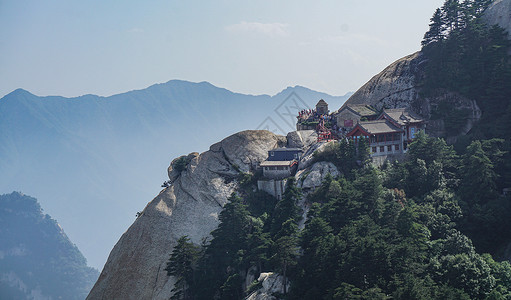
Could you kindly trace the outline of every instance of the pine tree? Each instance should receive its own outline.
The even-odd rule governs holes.
[[[247,258],[250,263],[256,265],[258,269],[258,272],[262,272],[264,263],[265,263],[269,260],[268,253],[273,241],[270,238],[269,233],[263,231],[263,226],[254,226],[252,232],[248,236],[248,249]]]
[[[287,183],[287,187],[281,200],[277,204],[274,211],[272,224],[271,229],[272,237],[280,231],[284,222],[291,219],[295,222],[298,222],[300,218],[300,209],[297,205],[297,201],[301,198],[302,194],[300,189],[296,186],[294,178],[290,178]]]
[[[189,289],[193,282],[193,278],[194,268],[199,256],[199,247],[190,242],[190,240],[187,236],[183,236],[178,239],[177,244],[174,248],[167,264],[166,270],[168,276],[174,276],[176,280],[175,287],[172,289],[173,295],[170,300],[185,300],[193,298]]]
[[[276,249],[274,259],[279,268],[282,273],[283,278],[284,294],[287,294],[287,284],[288,286],[287,277],[287,272],[289,267],[296,265],[298,256],[298,227],[294,224],[293,220],[289,220],[284,223],[283,229],[287,229],[286,234],[282,234],[282,236],[276,240],[275,245]]]
[[[444,4],[441,9],[443,17],[443,22],[446,26],[448,30],[449,33],[453,32],[455,29],[459,29],[461,12],[461,6],[459,2],[459,0],[447,0]]]
[[[252,224],[247,207],[239,196],[232,194],[219,216],[220,224],[211,234],[213,238],[210,243],[206,248],[204,256],[200,263],[201,269],[201,278],[197,285],[199,292],[198,299],[213,299],[216,293],[222,290],[226,295],[241,294],[242,286],[235,283],[240,281],[238,277],[232,277],[243,270],[243,265],[246,261],[243,259],[248,249],[248,236],[250,232]]]
[[[462,197],[471,204],[484,203],[489,199],[494,197],[496,193],[496,187],[495,182],[497,178],[497,175],[494,171],[494,165],[483,149],[480,141],[474,141],[467,148],[466,153],[463,158],[462,181],[461,189]]]
[[[424,47],[430,45],[430,44],[442,41],[445,37],[444,35],[444,31],[445,27],[443,21],[444,18],[442,14],[442,11],[438,8],[435,12],[432,18],[430,19],[429,30],[424,36],[424,38],[422,42],[422,46]]]

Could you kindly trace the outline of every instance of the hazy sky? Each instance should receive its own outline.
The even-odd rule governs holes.
[[[433,11],[442,4],[444,0],[323,0],[311,1],[289,0],[227,1],[177,1],[149,0],[145,1],[71,0],[0,0],[0,97],[18,88],[24,88],[38,95],[77,96],[90,93],[106,96],[176,79],[203,81],[238,92],[257,94],[274,94],[288,86],[300,85],[335,95],[342,95],[349,91],[354,91],[393,61],[418,50]]]

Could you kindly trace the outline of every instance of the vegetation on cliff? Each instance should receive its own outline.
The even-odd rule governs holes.
[[[267,194],[252,191],[253,187],[248,178],[238,196],[234,194],[220,215],[220,225],[212,234],[212,240],[202,245],[202,251],[193,264],[189,264],[192,276],[186,286],[188,298],[178,296],[174,299],[242,299],[246,294],[246,274],[273,271],[288,275],[291,284],[286,299],[509,299],[511,295],[511,266],[507,261],[499,262],[492,257],[498,257],[511,238],[511,197],[500,194],[504,183],[500,180],[509,169],[503,161],[502,140],[473,141],[463,152],[457,152],[441,139],[428,137],[421,132],[409,148],[408,161],[385,164],[380,170],[368,164],[351,164],[349,175],[338,178],[327,177],[320,188],[308,195],[306,204],[310,209],[304,229],[299,233],[297,225],[301,218],[297,203],[302,195],[292,181],[282,200],[278,201]],[[338,144],[323,155],[339,162],[351,155],[342,151],[353,151],[354,146]]]
[[[426,59],[425,75],[419,79],[422,93],[427,96],[442,93],[446,90],[458,93],[476,101],[482,112],[482,118],[478,127],[469,134],[477,139],[498,137],[507,139],[511,128],[511,60],[508,54],[511,44],[504,29],[497,26],[489,26],[481,19],[485,9],[491,4],[492,0],[447,0],[443,6],[436,11],[431,19],[430,28],[424,37],[422,51]],[[464,123],[462,119],[467,117],[467,112],[456,110],[450,105],[440,106],[432,113],[447,122],[446,126],[452,133],[457,134]]]
[[[338,178],[327,176],[321,187],[304,196],[291,179],[284,197],[278,201],[269,195],[254,191],[255,177],[245,174],[238,195],[233,195],[220,216],[220,225],[212,234],[212,240],[205,242],[188,271],[193,274],[181,289],[187,289],[186,293],[176,294],[175,299],[241,299],[247,295],[246,277],[269,271],[279,272],[289,278],[290,288],[279,298],[292,299],[511,299],[511,267],[504,252],[511,240],[511,194],[503,195],[503,189],[511,186],[511,66],[508,51],[511,44],[502,28],[485,26],[480,18],[491,0],[448,0],[435,13],[423,42],[423,52],[427,60],[424,76],[420,78],[421,91],[426,95],[448,90],[476,100],[483,113],[481,121],[473,127],[470,133],[451,147],[442,139],[429,137],[421,131],[410,147],[405,161],[384,164],[380,169],[368,163],[365,141],[356,147],[348,141],[340,141],[315,157],[315,161],[332,161],[343,174]],[[467,115],[447,105],[437,107],[433,113],[447,121],[446,125],[455,130]],[[306,197],[304,204],[309,209],[303,230],[298,230],[301,215],[297,205],[302,197]]]

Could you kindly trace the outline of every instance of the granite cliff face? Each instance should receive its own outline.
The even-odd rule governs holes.
[[[113,249],[98,280],[87,299],[169,299],[174,282],[166,275],[165,267],[172,248],[179,237],[187,235],[198,245],[218,224],[218,215],[237,185],[238,170],[247,172],[256,164],[266,159],[268,150],[286,145],[286,138],[267,131],[244,131],[233,135],[211,146],[210,150],[201,154],[193,153],[188,156],[189,163],[181,173],[175,169],[175,159],[169,170],[170,186],[161,191],[159,195],[150,202],[138,218],[123,235]]]
[[[511,0],[496,0],[491,4],[485,12],[483,17],[486,22],[491,25],[498,25],[506,30],[508,34],[509,39],[511,40]]]
[[[426,59],[420,51],[398,60],[390,65],[370,80],[349,98],[345,105],[350,104],[370,104],[378,109],[387,108],[410,108],[430,121],[427,126],[428,133],[433,136],[447,137],[451,141],[455,141],[456,135],[468,133],[473,126],[481,117],[481,111],[474,99],[469,99],[451,91],[436,91],[435,96],[426,97],[422,96],[419,83],[424,75],[424,68],[427,63]],[[498,25],[508,31],[508,35],[511,39],[511,0],[496,0],[485,12],[483,18],[488,25]],[[460,111],[462,110],[467,112],[465,123],[457,133],[449,132],[445,120],[438,118],[432,118],[433,111],[440,105],[446,105]]]
[[[169,299],[174,283],[173,278],[168,277],[164,269],[173,247],[180,236],[187,235],[195,244],[200,244],[218,225],[218,217],[229,196],[237,189],[239,172],[252,172],[268,155],[268,150],[283,146],[302,148],[306,153],[299,163],[300,172],[295,175],[305,191],[320,186],[328,172],[338,174],[336,167],[330,163],[321,162],[312,164],[312,151],[323,149],[326,144],[317,143],[317,134],[313,131],[290,132],[287,137],[276,135],[268,131],[244,131],[233,135],[211,146],[209,150],[200,154],[194,153],[174,159],[168,169],[169,180],[168,185],[151,201],[133,224],[123,235],[113,249],[98,280],[86,299]],[[305,213],[308,209],[303,202],[299,202]]]
[[[379,109],[386,107],[390,108],[407,106],[418,97],[418,90],[416,84],[416,78],[420,73],[420,66],[423,61],[420,51],[398,60],[387,67],[381,72],[372,78],[349,98],[346,104],[367,104],[372,105]]]
[[[417,113],[429,120],[427,128],[428,134],[433,136],[455,138],[455,136],[450,136],[445,124],[445,120],[437,118],[432,120],[432,112],[440,105],[446,105],[451,106],[458,110],[463,110],[468,112],[465,124],[463,125],[460,134],[466,134],[472,128],[474,123],[481,118],[481,111],[477,105],[475,100],[466,98],[459,94],[448,91],[440,91],[433,96],[429,97],[425,97],[421,95],[419,82],[424,75],[424,67],[427,62],[421,52],[417,52],[398,60],[390,65],[374,77],[351,96],[345,104],[368,104],[373,106],[378,109],[387,108],[410,108]]]

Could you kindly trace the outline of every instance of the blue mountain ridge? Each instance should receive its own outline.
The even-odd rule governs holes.
[[[299,86],[289,87],[274,96],[264,95],[247,95],[230,91],[205,82],[196,83],[178,80],[172,80],[166,83],[156,84],[142,90],[137,90],[107,97],[91,95],[69,98],[54,96],[39,97],[19,88],[0,99],[0,193],[9,193],[14,190],[36,196],[49,213],[58,219],[65,228],[70,238],[77,244],[92,266],[98,268],[102,267],[111,248],[147,202],[159,192],[161,183],[166,179],[166,168],[172,159],[180,155],[207,150],[210,145],[235,132],[250,129],[267,129],[279,134],[285,134],[294,129],[295,116],[298,110],[313,107],[320,98],[328,102],[332,110],[338,109],[350,95],[332,96]]]

